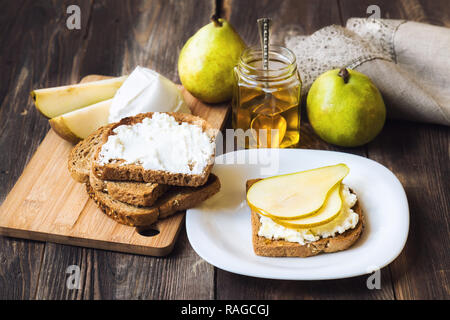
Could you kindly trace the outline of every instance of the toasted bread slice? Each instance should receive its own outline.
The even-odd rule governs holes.
[[[97,204],[104,213],[118,222],[124,224],[131,226],[147,226],[154,223],[159,219],[168,217],[179,211],[188,209],[194,207],[203,201],[215,194],[220,190],[220,182],[217,176],[210,174],[207,183],[202,186],[197,188],[189,187],[174,187],[162,195],[152,206],[146,207],[138,207],[127,204],[114,199],[107,193],[100,191],[94,190],[88,182],[86,186],[88,194]]]
[[[106,193],[114,199],[135,206],[151,206],[162,194],[168,190],[169,186],[161,184],[140,182],[116,181],[109,181],[96,178],[94,174],[90,174],[89,181],[92,188],[97,191],[101,191]]]
[[[106,189],[112,198],[126,203],[138,206],[151,206],[161,194],[167,190],[168,186],[159,184],[155,184],[131,182],[105,181],[95,178],[91,173],[92,158],[102,141],[102,136],[103,132],[109,129],[112,124],[100,128],[85,139],[79,142],[72,150],[69,156],[68,163],[68,168],[72,178],[78,182],[83,183],[89,182],[92,188],[102,191]]]
[[[273,240],[258,236],[258,232],[261,226],[259,214],[252,210],[251,214],[252,234],[252,241],[255,254],[262,256],[277,257],[307,257],[316,255],[323,252],[334,252],[344,250],[353,245],[360,236],[362,232],[364,223],[364,219],[361,208],[358,201],[352,209],[359,215],[359,220],[355,228],[347,230],[343,233],[333,237],[326,238],[322,238],[316,241],[307,243],[304,246],[298,243],[281,240]],[[246,186],[248,191],[250,186],[261,179],[255,179],[251,180],[248,180]]]
[[[99,155],[101,151],[101,147],[99,147],[93,159],[93,171],[97,178],[104,180],[115,180],[126,181],[147,182],[179,186],[186,186],[197,187],[206,183],[214,162],[214,154],[212,155],[202,173],[198,174],[173,173],[162,170],[147,170],[138,164],[123,164],[123,159],[104,164],[99,164]],[[170,113],[166,113],[173,117],[180,123],[184,122],[200,126],[205,133],[210,137],[213,142],[218,131],[212,127],[202,118],[188,114],[180,113]],[[152,117],[154,113],[150,112],[131,117],[124,118],[119,122],[110,127],[102,133],[102,144],[107,142],[109,136],[116,134],[112,131],[117,127],[123,125],[132,125],[142,122],[143,119]]]
[[[91,164],[92,158],[96,151],[98,146],[102,143],[102,136],[103,132],[107,131],[112,125],[111,123],[110,125],[104,126],[98,129],[90,135],[85,139],[81,141],[71,150],[68,161],[68,169],[70,173],[72,178],[78,182],[85,183],[89,181],[89,177],[91,169]]]

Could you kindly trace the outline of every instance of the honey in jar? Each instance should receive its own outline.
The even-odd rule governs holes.
[[[300,111],[299,107],[300,101],[301,81],[297,69],[295,56],[289,49],[277,46],[271,46],[269,53],[269,62],[267,70],[263,68],[261,49],[253,47],[246,49],[241,56],[239,64],[235,69],[236,82],[234,88],[232,106],[232,120],[234,129],[241,129],[245,132],[250,132],[249,139],[246,143],[247,148],[258,147],[281,148],[294,147],[298,144],[300,137]]]

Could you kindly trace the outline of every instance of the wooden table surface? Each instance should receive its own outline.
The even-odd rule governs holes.
[[[302,299],[450,299],[449,213],[449,128],[442,126],[388,120],[382,133],[367,146],[353,149],[336,148],[319,140],[305,121],[302,125],[301,148],[338,150],[357,154],[376,160],[394,172],[402,183],[408,196],[411,220],[409,237],[405,249],[395,261],[381,270],[381,289],[369,290],[366,286],[367,276],[331,281],[285,281],[257,279],[234,274],[217,269],[200,258],[191,247],[183,229],[172,254],[162,258],[149,257],[47,243],[0,237],[0,299]],[[177,68],[178,53],[185,42],[195,31],[209,21],[212,5],[208,0],[169,1],[165,0],[143,1],[71,0],[57,1],[3,0],[0,13],[0,104],[0,202],[2,202],[49,129],[48,121],[36,111],[29,96],[30,89],[75,83],[86,74],[120,75],[128,73],[138,64],[152,68],[174,81],[178,81]],[[328,24],[343,24],[351,16],[367,17],[366,8],[374,3],[381,8],[381,18],[402,18],[450,27],[450,3],[446,0],[382,0],[313,0],[307,1],[233,0],[224,1],[223,12],[248,44],[258,44],[256,19],[267,15],[274,19],[273,33],[281,34],[294,28],[307,35]],[[69,30],[66,26],[66,8],[74,3],[81,8],[81,30]],[[81,270],[81,290],[71,290],[66,287],[68,265],[78,265]]]

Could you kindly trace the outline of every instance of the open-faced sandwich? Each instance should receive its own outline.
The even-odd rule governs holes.
[[[247,181],[247,201],[251,209],[252,237],[254,251],[257,255],[277,257],[304,257],[313,256],[323,252],[333,252],[345,250],[355,243],[362,233],[364,221],[363,214],[355,193],[346,185],[341,182],[350,170],[344,163],[320,168],[262,179],[255,179]]]
[[[164,113],[154,112],[125,118],[118,122],[102,127],[74,147],[69,157],[68,167],[72,177],[79,182],[85,183],[88,194],[97,204],[104,213],[120,223],[132,226],[148,226],[179,211],[194,207],[219,191],[220,185],[218,177],[209,173],[214,163],[216,130],[201,118],[192,115],[179,113]]]

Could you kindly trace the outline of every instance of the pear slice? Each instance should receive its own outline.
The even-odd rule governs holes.
[[[283,175],[262,179],[251,186],[247,193],[247,201],[250,207],[258,212],[264,213],[272,218],[284,220],[293,220],[303,218],[315,214],[324,204],[333,187],[340,183],[344,177],[348,174],[349,168],[344,164],[337,164],[337,165],[318,168],[301,172]]]
[[[98,102],[113,98],[115,94],[127,77],[127,76],[72,85],[35,90],[30,93],[35,103],[37,109],[45,116],[49,118],[53,118],[72,111],[78,109],[91,105]]]
[[[287,220],[273,219],[276,223],[286,227],[295,229],[304,228],[310,228],[322,225],[327,223],[331,221],[336,218],[339,214],[341,210],[343,201],[342,200],[341,192],[342,184],[338,183],[337,185],[333,187],[324,205],[313,215],[307,217],[294,220]]]
[[[87,107],[70,112],[54,118],[50,119],[49,122],[54,131],[63,138],[71,142],[76,143],[85,138],[100,127],[108,124],[109,109],[110,109],[112,98],[92,105]]]

